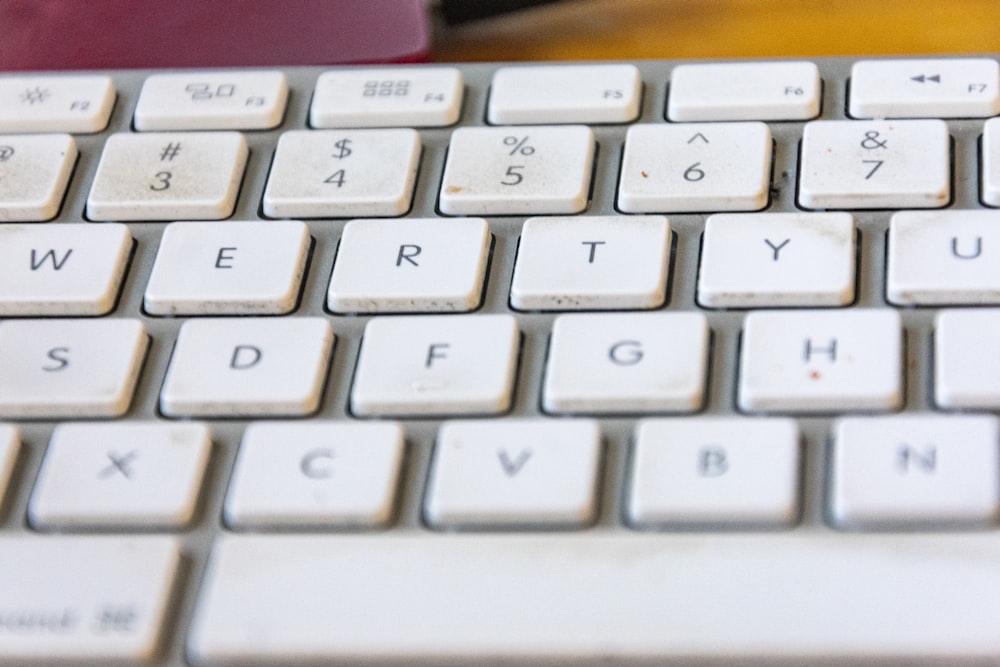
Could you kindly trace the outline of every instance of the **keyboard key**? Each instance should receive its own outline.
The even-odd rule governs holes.
[[[159,537],[128,537],[2,536],[0,540],[0,590],[4,591],[3,612],[0,618],[0,660],[14,664],[75,660],[87,664],[149,663],[156,657],[170,615],[173,589],[180,565],[180,556],[175,538]]]
[[[145,80],[136,103],[134,123],[136,129],[142,131],[183,130],[245,130],[274,128],[280,124],[284,113],[288,91],[285,74],[277,71],[231,71],[227,72],[192,72],[151,75]]]
[[[626,139],[618,197],[618,207],[628,213],[724,210],[758,210],[767,206],[769,194],[772,142],[770,130],[763,123],[735,123],[718,125],[639,125],[629,128]]]
[[[193,517],[211,447],[208,428],[201,424],[187,423],[137,422],[104,424],[81,423],[59,424],[53,432],[28,510],[31,523],[34,527],[67,529],[125,527],[147,529],[176,529],[186,526]]]
[[[671,79],[667,119],[674,121],[805,120],[818,116],[820,107],[821,82],[817,66],[810,62],[762,62],[758,63],[721,63],[680,65],[674,68]]]
[[[451,125],[458,120],[462,104],[463,82],[460,70],[446,67],[347,69],[325,72],[318,77],[309,116],[311,126],[315,128],[411,127],[430,127]]]
[[[867,60],[854,63],[851,73],[849,114],[857,118],[934,118],[990,117],[1000,113],[1000,67],[996,60],[984,58],[943,58],[939,59]]]
[[[757,311],[746,316],[743,333],[739,375],[738,407],[747,412],[826,412],[844,410],[882,411],[898,408],[902,402],[902,338],[900,316],[895,310],[861,309],[845,311]]]
[[[420,137],[413,129],[385,129],[381,130],[325,131],[295,131],[284,133],[279,140],[263,198],[264,215],[277,218],[360,217],[389,217],[404,215],[410,208],[421,150]]]
[[[802,142],[798,204],[806,208],[821,209],[935,208],[945,206],[950,199],[950,143],[947,125],[941,120],[906,120],[902,121],[814,121],[805,126]]]
[[[936,405],[945,409],[995,409],[1000,407],[1000,367],[995,360],[1000,360],[1000,350],[996,347],[1000,339],[1000,311],[992,309],[955,309],[939,311],[935,320],[933,361],[934,365],[934,397]]]
[[[157,315],[252,314],[284,314],[294,309],[298,298],[310,243],[309,230],[303,223],[295,221],[269,221],[265,222],[232,222],[224,225],[208,222],[177,222],[165,227],[144,298],[144,306],[147,312]]]
[[[833,464],[830,490],[831,516],[837,524],[849,528],[924,528],[987,527],[994,523],[1000,510],[1000,480],[996,474],[1000,461],[998,449],[1000,426],[994,416],[962,416],[909,415],[877,418],[844,418],[837,424],[832,454]]]
[[[58,214],[78,155],[74,139],[68,134],[22,135],[0,136],[0,222],[34,222],[50,220]]]
[[[504,422],[482,421],[458,421],[445,423],[440,429],[431,466],[424,517],[433,526],[441,528],[580,528],[592,523],[596,516],[601,443],[597,422],[589,420],[568,420],[558,421],[517,420]]]
[[[132,247],[134,242],[126,225],[115,223],[96,225],[71,223],[54,225],[5,225],[0,240],[0,316],[71,316],[102,315],[111,311],[115,304]]]
[[[0,132],[21,133],[55,132],[86,133],[98,132],[106,128],[115,100],[115,90],[110,76],[94,75],[67,75],[63,76],[28,76],[6,77],[0,79]]]
[[[995,207],[1000,207],[1000,119],[990,119],[984,123],[981,145],[981,197],[984,204]]]
[[[542,405],[547,412],[633,413],[642,412],[691,412],[701,407],[704,397],[708,358],[709,330],[705,316],[699,313],[618,313],[614,314],[577,314],[560,316],[554,321],[544,381]]]
[[[642,85],[640,74],[636,66],[624,64],[585,64],[499,68],[493,75],[487,117],[489,124],[623,123],[635,120],[638,116]]]
[[[327,320],[318,316],[292,319],[274,319],[258,318],[189,320],[182,324],[160,395],[160,410],[169,417],[300,416],[311,414],[318,409],[334,343],[334,336]]]
[[[846,213],[762,213],[758,214],[722,214],[710,216],[705,223],[697,291],[699,304],[713,308],[740,308],[802,306],[838,306],[852,303],[855,293],[855,225],[852,216]]]
[[[188,638],[188,653],[197,664],[299,661],[353,662],[360,655],[408,664],[481,663],[485,660],[530,664],[579,662],[581,656],[602,656],[604,660],[732,664],[734,655],[756,663],[804,664],[821,656],[867,656],[877,663],[936,661],[945,663],[955,656],[994,656],[997,650],[996,618],[1000,615],[1000,544],[994,531],[959,535],[885,534],[846,536],[829,531],[782,533],[620,535],[606,529],[571,535],[336,535],[220,535],[215,544]],[[749,608],[734,601],[774,601]]]
[[[510,408],[520,337],[516,320],[507,314],[449,316],[448,318],[425,316],[382,317],[370,320],[365,329],[350,399],[351,411],[358,416],[501,414]]]
[[[1000,260],[995,255],[1000,239],[1000,212],[950,210],[938,212],[907,211],[894,214],[890,222],[888,241],[886,289],[889,302],[901,305],[961,304],[1000,304]]]
[[[5,424],[0,424],[0,510],[3,509],[8,484],[12,478],[20,447],[20,441],[16,426]]]
[[[123,415],[129,408],[148,345],[148,338],[141,322],[133,319],[68,320],[8,320],[0,324],[0,418],[46,418],[113,417]]]
[[[510,300],[512,307],[523,310],[568,310],[656,308],[666,301],[666,288],[672,236],[668,220],[661,216],[638,216],[630,217],[594,216],[581,218],[531,218],[524,223],[511,286]]]
[[[354,220],[345,224],[327,296],[327,307],[336,312],[448,312],[473,310],[480,304],[491,241],[489,228],[485,220],[478,218],[464,219],[408,219],[404,221],[376,220]]]
[[[555,127],[545,126],[526,128],[459,128],[452,133],[439,201],[441,212],[450,215],[570,214],[582,212],[587,206],[595,148],[594,132],[587,126],[572,125]]]
[[[714,527],[719,528],[779,528],[788,526],[797,519],[799,512],[799,436],[797,424],[792,419],[765,419],[702,418],[698,419],[648,419],[637,425],[632,462],[631,485],[628,491],[626,516],[630,522],[644,528]]]
[[[391,519],[395,506],[396,490],[404,454],[403,432],[398,424],[386,422],[365,423],[321,422],[305,423],[255,422],[245,430],[224,509],[226,524],[237,529],[296,528],[373,528],[383,526]]]
[[[87,216],[93,220],[158,220],[223,219],[232,214],[248,155],[246,139],[237,132],[210,133],[114,134],[107,139],[87,202]]]

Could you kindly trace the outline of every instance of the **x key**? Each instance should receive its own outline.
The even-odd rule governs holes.
[[[98,478],[103,479],[113,476],[119,473],[127,479],[132,479],[132,472],[131,463],[138,457],[138,451],[134,449],[124,455],[120,455],[113,451],[109,451],[106,456],[110,463],[98,473]]]
[[[57,426],[53,433],[29,507],[29,519],[35,527],[68,529],[113,527],[125,527],[147,529],[175,529],[186,525],[192,517],[211,447],[208,428],[200,423],[141,422],[137,423],[68,423]],[[95,460],[100,463],[98,474],[93,474]]]

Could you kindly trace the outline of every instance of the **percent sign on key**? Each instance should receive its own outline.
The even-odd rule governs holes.
[[[526,156],[531,155],[535,152],[534,147],[527,144],[529,137],[525,135],[522,139],[515,136],[508,136],[503,139],[503,144],[507,146],[514,146],[509,153],[510,157],[519,153]]]

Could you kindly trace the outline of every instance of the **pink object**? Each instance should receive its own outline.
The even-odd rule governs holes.
[[[425,0],[161,0],[1,0],[0,13],[0,70],[57,70],[318,65],[346,63],[394,63],[427,61],[430,48],[430,27]]]

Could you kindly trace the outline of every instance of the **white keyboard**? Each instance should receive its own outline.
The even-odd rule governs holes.
[[[1000,66],[995,58],[420,67],[0,75],[0,664],[295,665],[333,664],[464,665],[999,664],[1000,628]]]

